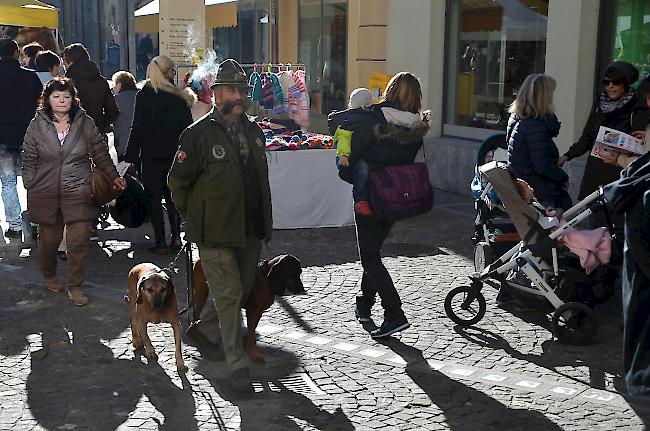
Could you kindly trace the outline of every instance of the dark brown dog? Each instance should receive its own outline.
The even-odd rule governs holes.
[[[262,261],[258,266],[250,294],[245,303],[244,307],[246,311],[247,325],[247,335],[245,339],[245,345],[252,360],[258,362],[263,360],[263,355],[257,349],[255,331],[262,315],[274,302],[276,295],[283,295],[287,291],[292,294],[300,294],[305,292],[300,276],[302,271],[299,260],[295,256],[289,255],[280,255],[268,261]],[[193,302],[194,306],[193,311],[194,321],[198,320],[208,296],[208,285],[202,267],[200,258],[194,265],[193,272]]]
[[[174,287],[168,275],[157,266],[150,263],[142,263],[133,267],[128,276],[129,295],[124,297],[125,301],[130,305],[132,310],[131,319],[132,343],[135,349],[144,347],[145,355],[149,361],[157,361],[158,358],[147,332],[147,323],[168,323],[172,325],[175,343],[175,356],[177,369],[180,373],[188,370],[184,363],[181,351],[181,329],[177,301]]]

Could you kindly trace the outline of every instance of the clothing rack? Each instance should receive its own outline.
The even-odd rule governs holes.
[[[272,72],[271,69],[276,68],[280,71],[285,70],[287,71],[293,68],[297,68],[297,70],[301,70],[306,71],[306,68],[304,64],[300,63],[295,64],[291,63],[244,63],[240,65],[244,68],[253,68],[253,71],[262,72]]]

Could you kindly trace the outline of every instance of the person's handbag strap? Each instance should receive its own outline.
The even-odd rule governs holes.
[[[91,139],[89,134],[86,130],[85,127],[83,133],[83,134],[87,149],[88,158],[90,162],[90,168],[91,172],[94,172],[95,170],[96,165],[92,156],[90,143]]]

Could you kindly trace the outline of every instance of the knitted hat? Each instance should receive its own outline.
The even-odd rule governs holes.
[[[357,88],[351,92],[349,102],[349,108],[353,109],[370,106],[372,103],[372,96],[370,92],[367,88]]]
[[[604,75],[612,79],[619,79],[624,80],[627,87],[633,84],[639,79],[639,72],[637,68],[629,62],[621,61],[615,61],[609,64],[605,70]]]

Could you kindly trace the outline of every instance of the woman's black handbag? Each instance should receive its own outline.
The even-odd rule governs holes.
[[[126,227],[135,228],[139,227],[149,218],[151,211],[151,198],[142,185],[136,178],[129,174],[124,175],[127,186],[121,196],[117,198],[115,206],[110,206],[110,212],[113,219],[120,224]]]

